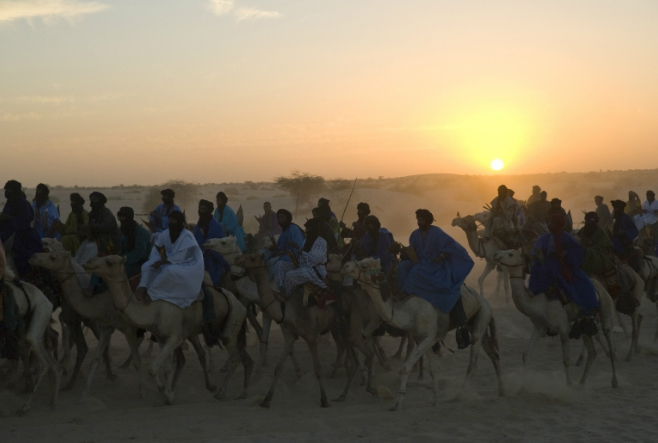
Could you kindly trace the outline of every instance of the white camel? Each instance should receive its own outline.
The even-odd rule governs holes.
[[[549,333],[558,335],[561,341],[567,385],[571,385],[572,381],[569,370],[570,364],[569,341],[570,325],[580,317],[580,309],[573,303],[568,303],[564,306],[557,300],[548,299],[544,294],[533,295],[525,285],[525,277],[524,272],[525,260],[520,250],[497,251],[494,255],[494,259],[499,264],[508,268],[512,291],[513,301],[518,310],[530,319],[534,327],[529,343],[523,354],[524,364],[528,361],[530,353],[538,340]],[[601,341],[599,334],[603,332],[608,346],[603,346],[609,354],[612,368],[612,388],[618,387],[615,363],[616,356],[612,336],[615,309],[612,299],[609,294],[599,282],[592,280],[598,296],[599,306],[600,331],[597,337]],[[582,338],[587,350],[587,362],[579,385],[584,385],[592,363],[596,356],[596,351],[591,337],[583,334]]]
[[[179,363],[172,377],[171,360],[173,354],[187,338],[193,344],[203,367],[207,390],[216,390],[208,379],[206,360],[197,336],[202,333],[203,323],[203,315],[201,301],[197,300],[185,309],[163,300],[156,300],[147,304],[137,300],[129,285],[123,265],[125,258],[119,256],[95,257],[83,266],[88,271],[96,273],[107,283],[112,295],[115,305],[128,321],[137,327],[149,330],[156,336],[161,347],[159,354],[150,364],[150,373],[154,378],[166,404],[172,404],[175,396],[173,390],[181,368]],[[231,362],[226,378],[221,388],[215,392],[215,397],[219,399],[224,396],[230,379],[238,364],[242,362],[245,371],[244,384],[240,398],[246,398],[253,363],[246,351],[246,308],[228,291],[220,293],[209,286],[208,290],[213,296],[217,317],[223,324],[222,339],[230,354]],[[164,363],[165,381],[160,378],[159,369]],[[204,284],[212,286],[207,273]]]
[[[137,336],[137,328],[124,317],[116,308],[111,294],[109,290],[91,297],[85,295],[77,277],[79,273],[86,273],[81,267],[75,265],[69,252],[37,253],[30,258],[30,265],[44,268],[51,271],[60,284],[66,302],[81,316],[95,321],[100,331],[98,344],[92,355],[91,369],[82,394],[81,400],[85,400],[90,390],[93,379],[102,355],[108,347],[111,336],[115,330],[119,330],[126,338],[129,346],[133,365],[138,373],[140,398],[144,396],[145,391],[141,369],[141,360],[138,350],[141,341]]]
[[[645,294],[648,300],[656,306],[658,312],[658,296],[657,292],[658,288],[658,257],[644,254],[639,274],[645,284]],[[658,325],[656,331],[654,338],[654,343],[658,342]]]
[[[284,303],[279,302],[271,287],[262,254],[250,254],[241,256],[236,260],[237,264],[246,268],[257,282],[261,305],[265,307],[265,312],[281,326],[285,341],[284,350],[275,370],[275,374],[269,391],[260,406],[269,408],[279,378],[286,360],[292,349],[295,342],[299,336],[305,340],[311,353],[314,366],[314,371],[319,383],[321,395],[321,406],[326,408],[330,406],[325,390],[322,373],[322,367],[319,359],[317,347],[319,338],[322,333],[330,329],[335,321],[341,321],[338,317],[338,302],[329,305],[322,309],[317,306],[305,307],[303,303],[303,291],[298,290]],[[347,346],[348,354],[351,364],[347,384],[342,394],[336,401],[344,401],[348,392],[357,367],[356,358],[352,346]]]
[[[48,372],[52,393],[51,407],[55,409],[56,405],[61,377],[57,363],[52,354],[44,347],[44,336],[51,320],[53,305],[40,290],[31,284],[24,282],[17,282],[15,273],[10,269],[6,269],[4,275],[5,285],[12,290],[14,298],[18,308],[18,314],[23,320],[28,319],[24,336],[20,337],[20,350],[30,394],[27,400],[18,411],[19,416],[29,411],[35,394],[44,375]],[[32,383],[30,372],[31,356],[36,356],[39,366],[36,382]]]
[[[505,247],[502,244],[493,238],[485,239],[479,236],[474,216],[469,215],[462,217],[458,214],[457,218],[453,219],[452,225],[460,228],[465,232],[469,246],[476,257],[485,259],[486,265],[481,275],[478,279],[480,294],[484,296],[484,282],[486,278],[496,267],[496,265],[492,258],[494,253],[498,250]],[[504,287],[506,303],[509,301],[509,284],[505,270],[503,268],[502,272],[497,272],[496,295],[499,294],[501,283]]]
[[[433,406],[438,400],[438,369],[434,354],[431,349],[436,342],[443,340],[451,328],[449,315],[442,312],[420,297],[412,296],[402,301],[395,301],[390,298],[384,299],[381,291],[382,271],[379,259],[367,258],[358,262],[352,261],[343,265],[342,274],[350,276],[359,283],[371,298],[381,318],[387,323],[395,327],[412,333],[418,344],[405,361],[400,372],[401,384],[396,403],[390,410],[402,409],[408,376],[414,365],[424,354],[427,358],[433,382]],[[497,375],[499,395],[505,395],[500,367],[496,326],[492,314],[492,309],[488,302],[477,292],[463,284],[461,291],[461,296],[469,327],[472,333],[470,360],[466,375],[467,382],[476,370],[478,350],[482,346],[492,362]]]

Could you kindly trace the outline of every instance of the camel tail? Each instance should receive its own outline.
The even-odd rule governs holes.
[[[492,316],[488,326],[490,338],[493,346],[497,353],[498,351],[499,353],[499,345],[496,322],[493,316]]]

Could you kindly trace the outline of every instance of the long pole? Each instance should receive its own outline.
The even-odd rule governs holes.
[[[358,178],[359,177],[355,178],[352,189],[347,201],[343,212],[341,216],[340,222],[342,222],[346,211],[347,209],[352,196],[355,189],[356,183]]]

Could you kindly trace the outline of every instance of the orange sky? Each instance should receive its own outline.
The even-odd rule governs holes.
[[[654,154],[658,143],[658,2],[527,1],[469,1],[419,0],[405,3],[386,0],[343,1],[149,0],[140,1],[0,0],[0,143],[2,176],[32,186],[39,182],[70,185],[155,184],[174,177],[202,183],[269,179],[296,169],[329,177],[399,176],[435,172],[486,174],[493,158],[505,161],[504,173],[658,168]]]

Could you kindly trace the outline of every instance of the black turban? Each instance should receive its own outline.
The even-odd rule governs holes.
[[[71,193],[70,196],[70,201],[73,203],[77,203],[83,205],[84,205],[85,201],[83,197],[78,193]]]
[[[117,217],[122,217],[122,216],[128,219],[129,220],[134,220],[134,210],[130,207],[121,207],[119,211],[117,213]]]
[[[357,205],[357,210],[363,210],[368,212],[369,214],[370,212],[369,203],[362,202]]]
[[[198,205],[199,207],[204,206],[208,208],[210,212],[214,211],[214,204],[210,201],[203,199],[201,199]]]
[[[595,212],[588,212],[585,216],[585,224],[598,224],[599,220],[599,215]]]
[[[181,224],[185,224],[186,222],[185,216],[182,212],[174,210],[169,214],[169,218],[170,220],[172,219],[177,221],[181,223]]]
[[[49,196],[49,193],[50,191],[47,185],[41,183],[37,185],[36,189],[37,191],[40,190],[47,196]]]
[[[416,217],[421,217],[427,220],[430,224],[435,220],[432,213],[429,210],[425,209],[418,209],[415,214],[416,214]]]
[[[217,193],[216,198],[221,198],[223,201],[228,202],[228,198],[226,194],[222,191],[221,191]]]
[[[550,202],[551,204],[558,203],[556,204],[561,204],[562,202],[561,200],[557,198],[553,198]]]
[[[15,180],[10,180],[5,184],[4,189],[7,190],[16,190],[21,191],[22,189],[22,184],[19,182]]]
[[[376,216],[372,215],[370,215],[364,218],[364,224],[367,228],[368,225],[375,225],[378,230],[381,228],[381,224],[379,220]]]
[[[616,209],[623,210],[626,206],[626,202],[619,200],[613,200],[610,202],[614,209]]]
[[[160,192],[162,196],[169,196],[173,198],[175,197],[175,191],[171,189],[165,189]]]
[[[330,202],[331,201],[323,197],[318,200],[318,204],[329,204]]]
[[[102,193],[97,191],[93,191],[89,196],[90,200],[91,199],[94,197],[98,198],[101,204],[105,204],[107,203],[107,199],[105,195]]]
[[[293,217],[291,212],[285,209],[280,209],[276,212],[277,216],[281,215],[281,214],[285,216],[288,222],[292,222]]]

